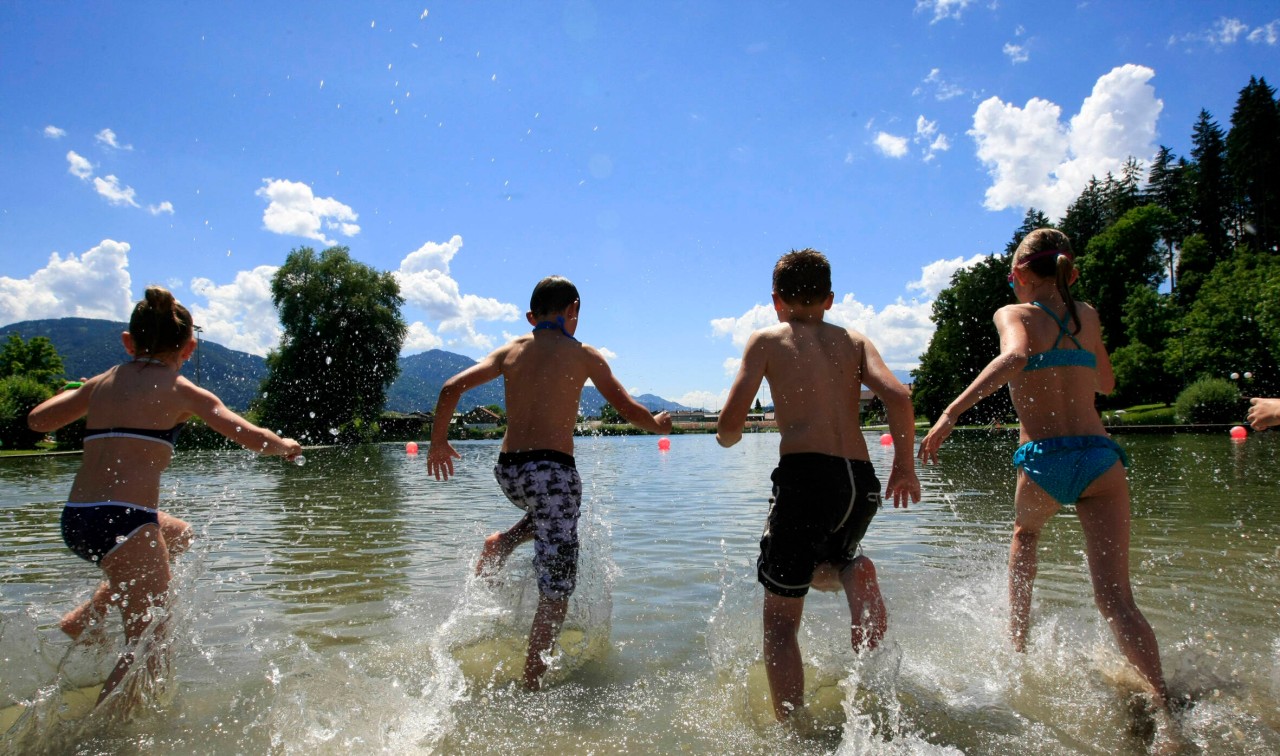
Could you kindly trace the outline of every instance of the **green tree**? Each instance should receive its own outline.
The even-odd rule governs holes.
[[[1227,232],[1231,208],[1229,175],[1226,160],[1226,145],[1223,132],[1207,111],[1202,110],[1193,129],[1191,157],[1191,218],[1195,231],[1202,236],[1207,245],[1209,268],[1228,255],[1229,249]],[[1209,273],[1208,269],[1197,272]]]
[[[1079,262],[1080,274],[1078,297],[1092,304],[1098,309],[1103,329],[1104,341],[1110,351],[1123,346],[1129,341],[1123,323],[1126,301],[1134,289],[1140,287],[1155,287],[1164,277],[1162,240],[1173,216],[1155,205],[1147,205],[1131,210],[1100,234],[1090,241],[1087,253]]]
[[[1159,294],[1153,287],[1141,286],[1134,289],[1126,301],[1122,320],[1129,342],[1111,355],[1116,381],[1116,389],[1107,401],[1111,406],[1125,406],[1152,401],[1169,402],[1176,396],[1177,380],[1168,371],[1163,355],[1166,344],[1176,325],[1179,314],[1169,296]]]
[[[1033,231],[1039,228],[1052,227],[1050,219],[1042,212],[1034,208],[1029,208],[1025,214],[1022,223],[1014,232],[1010,242],[1006,245],[1005,254],[1010,255],[1014,253],[1023,239]]]
[[[1186,382],[1205,376],[1224,377],[1232,373],[1250,372],[1253,377],[1252,392],[1262,395],[1273,395],[1280,390],[1280,379],[1277,375],[1277,361],[1280,355],[1280,256],[1244,250],[1216,267],[1204,282],[1194,303],[1180,321],[1178,333],[1169,339],[1165,363]]]
[[[995,310],[1014,301],[1007,283],[1010,260],[1007,255],[993,255],[969,268],[958,271],[953,275],[950,286],[939,294],[933,305],[931,318],[937,327],[918,367],[912,371],[912,397],[916,413],[935,420],[946,407],[999,352],[999,336],[992,320]],[[956,421],[966,423],[985,423],[1008,414],[1012,407],[1006,390],[1002,389],[972,408]]]
[[[43,385],[54,387],[60,384],[65,372],[63,362],[52,342],[47,337],[37,336],[26,342],[17,333],[11,333],[0,354],[0,377],[17,376],[26,376]]]
[[[6,449],[32,449],[44,437],[43,433],[31,431],[27,425],[27,416],[33,408],[50,397],[53,393],[48,385],[28,375],[10,375],[0,378],[0,446]]]
[[[501,422],[505,423],[507,419],[507,414],[504,408],[500,404],[496,404],[485,405],[485,408],[493,412],[499,417]]]
[[[1077,255],[1083,255],[1092,239],[1106,229],[1110,222],[1107,213],[1107,208],[1102,185],[1096,178],[1091,178],[1082,192],[1069,206],[1058,227],[1067,234]]]
[[[1280,241],[1280,107],[1277,103],[1275,90],[1262,79],[1251,77],[1248,85],[1240,92],[1231,120],[1231,128],[1225,140],[1227,165],[1232,180],[1236,202],[1241,212],[1243,233],[1239,238],[1240,242],[1261,250],[1275,252]]]
[[[621,425],[627,422],[615,408],[611,405],[606,403],[601,407],[600,419],[603,424],[610,425]]]
[[[398,373],[398,357],[407,329],[399,310],[403,302],[396,279],[351,259],[346,247],[331,247],[317,255],[310,247],[294,249],[272,279],[272,299],[278,311],[284,331],[279,347],[269,354],[260,407],[263,424],[312,443],[327,441],[353,442],[372,438],[377,432],[376,421],[384,406],[387,389]]]

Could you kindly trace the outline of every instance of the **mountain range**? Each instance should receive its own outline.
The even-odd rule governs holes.
[[[95,375],[122,361],[126,356],[119,335],[128,328],[126,323],[100,319],[61,318],[26,321],[0,327],[0,343],[16,332],[25,340],[40,336],[48,337],[60,355],[69,379]],[[240,411],[245,410],[256,396],[267,371],[265,358],[231,349],[201,338],[197,354],[182,367],[182,374],[218,395],[228,407]],[[442,350],[429,351],[399,359],[400,374],[388,389],[386,410],[405,413],[432,409],[443,383],[451,376],[476,363],[471,357]],[[503,383],[500,379],[467,392],[459,403],[459,411],[467,411],[474,407],[496,404],[505,407]],[[589,385],[582,391],[581,404],[583,415],[598,416],[606,402],[597,389]],[[691,408],[652,394],[635,396],[637,401],[651,410],[686,410]]]

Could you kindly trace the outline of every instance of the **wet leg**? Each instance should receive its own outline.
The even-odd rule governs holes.
[[[870,559],[860,554],[839,573],[844,586],[851,617],[851,642],[854,649],[859,650],[864,647],[871,649],[876,648],[887,630],[887,610],[879,587],[874,565]]]
[[[476,565],[475,572],[476,576],[488,576],[497,572],[517,546],[533,538],[535,534],[532,514],[527,514],[510,529],[492,534],[485,540],[480,558]]]
[[[1124,469],[1118,461],[1110,470],[1091,484],[1077,504],[1077,513],[1085,535],[1087,558],[1094,590],[1095,603],[1110,627],[1122,652],[1151,687],[1157,705],[1162,708],[1167,707],[1167,693],[1156,636],[1133,598],[1129,570],[1130,522],[1129,493]]]
[[[1025,651],[1030,617],[1033,586],[1037,571],[1037,552],[1039,536],[1044,525],[1059,509],[1061,505],[1020,470],[1015,497],[1016,513],[1009,560],[1008,588],[1010,609],[1010,635],[1015,649],[1020,652]]]
[[[95,591],[92,597],[62,617],[59,624],[62,631],[74,640],[78,640],[84,631],[103,620],[111,603],[112,588],[109,582],[102,582]],[[158,514],[160,531],[163,535],[170,561],[188,549],[194,537],[193,528],[186,522],[161,511]]]
[[[100,583],[92,596],[76,608],[64,615],[59,622],[61,630],[73,640],[79,640],[86,630],[101,623],[105,618],[110,605],[111,587],[109,582],[104,581]]]
[[[804,598],[791,598],[778,595],[766,590],[763,613],[764,634],[763,653],[774,713],[777,720],[783,722],[804,706],[804,668],[797,638],[804,605]]]
[[[166,602],[170,580],[168,548],[158,526],[149,525],[133,535],[101,561],[109,583],[120,587],[119,593],[112,593],[112,603],[117,603],[121,612],[127,643],[126,650],[110,673],[98,699],[99,704],[120,684],[137,656],[142,656],[152,663],[152,648],[161,633],[161,628],[156,628],[150,635],[146,632],[158,620],[152,609],[163,609]]]
[[[194,538],[194,531],[188,523],[163,511],[158,511],[159,525],[166,544],[170,560],[187,551]]]
[[[546,657],[551,652],[567,612],[568,598],[551,599],[541,594],[530,633],[524,673],[524,685],[527,690],[540,690],[541,680],[547,669]]]

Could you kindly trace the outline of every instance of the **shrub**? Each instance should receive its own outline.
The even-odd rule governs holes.
[[[10,376],[0,379],[0,443],[6,449],[32,449],[43,439],[45,434],[32,431],[27,427],[27,414],[37,405],[52,396],[52,392],[49,388],[33,378],[22,376]]]
[[[1175,402],[1175,413],[1182,422],[1195,424],[1226,423],[1238,421],[1242,415],[1243,405],[1237,385],[1223,378],[1201,378],[1188,386],[1179,394]]]

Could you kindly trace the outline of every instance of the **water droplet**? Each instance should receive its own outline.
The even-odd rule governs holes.
[[[314,410],[309,413],[309,417],[313,419],[316,417]]]
[[[304,466],[306,462],[306,458],[302,455],[298,455],[298,456],[294,458],[293,463],[299,467]]]
[[[330,356],[326,356],[325,363],[326,361],[326,365],[328,365],[332,364],[332,357]]]
[[[334,436],[338,436],[340,432],[338,428],[334,427],[329,429],[329,433]]]

